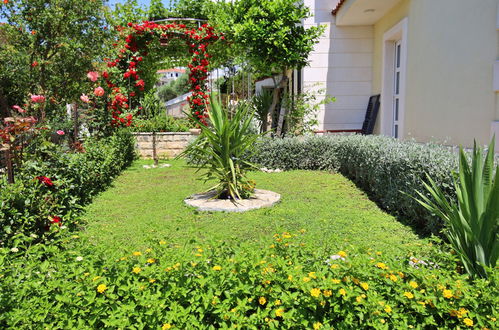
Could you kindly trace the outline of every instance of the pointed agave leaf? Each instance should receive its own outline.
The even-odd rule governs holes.
[[[448,202],[442,191],[430,177],[426,175],[428,183],[422,183],[431,198],[420,192],[416,192],[419,198],[415,198],[421,205],[441,218],[446,223],[446,236],[456,252],[460,256],[466,270],[471,276],[487,278],[486,268],[495,266],[499,255],[498,232],[499,210],[499,167],[496,167],[494,176],[494,142],[489,145],[487,156],[483,160],[483,151],[475,143],[472,155],[472,160],[470,165],[462,148],[459,153],[459,174],[458,179],[454,181],[458,204]]]

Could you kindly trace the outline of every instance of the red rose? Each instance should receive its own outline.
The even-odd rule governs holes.
[[[42,184],[43,184],[48,187],[53,187],[54,184],[53,183],[51,179],[45,176],[37,176],[36,179]]]
[[[62,221],[61,217],[57,216],[52,216],[50,220],[51,224],[59,224],[57,225],[62,226]]]

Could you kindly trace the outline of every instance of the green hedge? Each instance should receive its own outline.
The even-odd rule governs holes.
[[[380,136],[343,135],[321,136],[300,138],[264,139],[258,144],[258,151],[251,160],[263,167],[287,170],[297,169],[312,170],[329,170],[338,171],[353,181],[381,206],[390,213],[401,217],[406,221],[427,232],[438,233],[442,227],[442,222],[423,208],[407,195],[414,195],[416,191],[425,192],[422,183],[426,172],[438,183],[449,198],[454,198],[453,180],[451,170],[457,170],[457,154],[450,148],[432,144],[423,144]]]
[[[77,153],[69,152],[62,147],[45,142],[38,146],[37,155],[24,162],[23,167],[17,170],[15,184],[7,184],[5,177],[0,178],[0,246],[8,244],[9,239],[18,234],[29,235],[33,234],[41,237],[50,223],[50,218],[55,216],[62,218],[62,224],[68,226],[75,226],[78,217],[73,216],[80,211],[82,206],[90,202],[94,195],[104,190],[119,173],[132,162],[136,155],[134,138],[129,132],[120,131],[111,137],[99,140],[89,139],[84,143],[84,152]],[[39,176],[49,177],[52,181],[54,186],[47,186],[35,178]]]

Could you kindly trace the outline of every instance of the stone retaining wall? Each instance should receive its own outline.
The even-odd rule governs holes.
[[[156,151],[158,158],[171,158],[177,156],[186,148],[189,143],[195,136],[195,135],[189,132],[162,132],[160,133],[156,133]],[[142,132],[140,133],[133,133],[137,141],[136,148],[142,158],[153,158],[153,133],[147,132]]]

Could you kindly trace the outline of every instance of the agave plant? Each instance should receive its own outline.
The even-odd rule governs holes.
[[[241,103],[236,107],[235,112],[230,119],[227,109],[222,108],[221,102],[216,97],[211,96],[211,108],[208,112],[209,120],[209,125],[201,125],[201,134],[197,140],[187,148],[181,156],[186,156],[192,160],[192,164],[198,172],[202,170],[202,177],[205,181],[216,180],[217,184],[208,190],[216,190],[216,198],[229,198],[235,200],[250,197],[254,189],[254,182],[248,179],[246,175],[248,170],[257,169],[257,167],[248,161],[252,154],[258,135],[251,132],[251,124],[254,114],[248,103]]]
[[[459,159],[459,173],[454,183],[457,195],[457,203],[447,200],[442,191],[427,174],[428,183],[424,183],[425,188],[430,193],[431,198],[419,192],[418,202],[424,207],[438,216],[446,223],[446,235],[453,248],[459,255],[468,273],[473,277],[487,278],[486,267],[495,267],[499,252],[498,240],[499,200],[499,169],[496,165],[494,176],[494,138],[489,146],[487,155],[484,160],[482,149],[474,144],[471,166],[462,148],[460,148]]]

